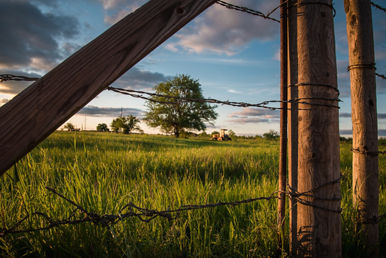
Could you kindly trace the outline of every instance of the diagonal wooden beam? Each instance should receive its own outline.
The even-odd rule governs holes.
[[[0,175],[32,149],[100,93],[104,89],[153,50],[190,21],[215,2],[216,0],[152,0],[126,17],[78,51],[6,104],[0,108]]]

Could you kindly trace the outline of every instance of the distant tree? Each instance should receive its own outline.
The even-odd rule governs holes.
[[[236,133],[232,130],[229,130],[228,133],[229,137],[233,138],[236,137]]]
[[[69,131],[75,131],[75,127],[72,123],[68,123],[63,127]]]
[[[138,125],[138,124],[140,121],[139,119],[132,115],[130,115],[126,117],[119,117],[113,120],[111,124],[111,127],[114,132],[119,132],[121,129],[124,134],[128,134],[132,132],[133,131],[138,131],[142,133],[143,133],[143,131]]]
[[[220,133],[217,131],[213,131],[212,130],[211,135],[218,134]]]
[[[109,132],[109,128],[108,128],[107,124],[103,123],[99,123],[101,124],[98,124],[96,128],[98,132]]]
[[[279,133],[276,131],[271,129],[269,132],[263,134],[263,138],[270,139],[275,139],[279,137]]]
[[[145,116],[145,120],[150,127],[160,127],[162,131],[174,134],[177,138],[184,129],[194,129],[199,131],[207,129],[204,122],[210,122],[216,119],[217,114],[214,110],[215,107],[211,106],[204,102],[188,102],[177,98],[204,99],[198,80],[193,80],[189,75],[179,75],[173,79],[163,83],[161,83],[155,87],[156,94],[172,96],[176,98],[170,98],[159,96],[153,96],[146,104],[148,108],[148,111]]]
[[[199,136],[208,137],[209,135],[205,132],[207,131],[203,131],[203,132],[199,134]]]

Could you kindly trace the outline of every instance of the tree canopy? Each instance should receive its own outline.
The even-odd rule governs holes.
[[[135,130],[141,132],[143,132],[141,128],[137,125],[140,121],[138,118],[132,115],[130,115],[126,117],[119,117],[113,120],[111,124],[112,131],[117,132],[119,132],[121,129],[124,134],[128,134]]]
[[[144,119],[150,127],[160,127],[161,130],[167,133],[173,133],[177,138],[186,129],[192,129],[200,131],[206,129],[205,121],[210,123],[217,118],[217,114],[214,110],[215,106],[211,106],[204,102],[191,102],[185,101],[179,98],[197,99],[200,100],[204,99],[199,82],[186,75],[180,75],[166,82],[158,84],[155,88],[156,94],[171,96],[173,97],[154,96],[145,103],[148,109]]]
[[[98,132],[109,132],[109,129],[106,123],[101,123],[99,124],[98,124],[96,128]]]
[[[69,131],[74,131],[75,130],[75,126],[71,123],[67,122],[69,123],[66,123],[65,127],[64,125],[64,129],[67,129]]]

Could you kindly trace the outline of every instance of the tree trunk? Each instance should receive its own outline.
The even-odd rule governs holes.
[[[378,221],[379,183],[378,178],[379,174],[378,167],[378,140],[377,125],[376,92],[374,57],[374,50],[371,9],[371,2],[368,0],[344,0],[346,14],[349,54],[352,108],[353,142],[353,202],[354,208],[358,211],[361,237],[367,249],[369,257],[378,255]]]
[[[179,138],[180,134],[180,132],[179,128],[175,127],[174,130],[174,134],[176,138]]]
[[[287,24],[288,32],[287,31],[288,43],[288,86],[288,100],[296,100],[298,97],[298,90],[296,86],[298,79],[297,46],[297,10],[295,6],[296,0],[292,0],[288,5],[288,20]],[[288,190],[297,191],[297,184],[298,146],[298,111],[296,103],[289,103],[288,118],[288,178],[290,189]],[[289,203],[289,229],[290,255],[292,255],[296,245],[297,219],[297,210],[296,201],[294,198],[290,198]]]
[[[298,89],[299,101],[313,103],[313,105],[299,104],[298,119],[298,192],[303,193],[308,192],[308,194],[298,196],[297,239],[296,256],[329,257],[341,257],[341,248],[340,191],[339,129],[338,118],[338,108],[332,106],[338,105],[337,101],[330,100],[337,98],[337,79],[332,4],[332,0],[309,0],[303,4],[298,4],[297,34],[298,32]]]

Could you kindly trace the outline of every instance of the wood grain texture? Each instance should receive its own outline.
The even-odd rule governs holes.
[[[298,114],[298,192],[304,192],[312,190],[324,184],[331,182],[340,178],[339,139],[338,109],[324,106],[312,106],[309,111],[310,106],[300,104]],[[307,4],[298,5],[297,33],[298,41],[298,83],[327,84],[337,88],[337,77],[334,32],[332,10],[328,5],[332,4],[332,0],[307,0]],[[340,214],[297,202],[297,243],[296,256],[305,257],[341,257],[342,253],[341,240],[341,225]],[[301,198],[310,202],[314,205],[328,209],[339,210],[341,201],[325,201],[321,199],[341,198],[339,182],[321,188],[313,192],[313,196],[308,197],[302,196]],[[316,85],[298,86],[298,98],[336,98],[337,94],[333,89]],[[330,105],[337,105],[336,101],[328,101],[315,99],[311,102]]]
[[[214,0],[153,0],[126,17],[81,49],[3,106],[0,109],[0,175],[4,173],[8,168],[32,149],[100,93],[104,89],[120,76],[195,17],[216,1]]]
[[[358,152],[353,152],[353,202],[354,208],[358,210],[359,216],[359,228],[362,235],[363,243],[368,248],[369,256],[376,257],[378,250],[378,225],[376,222],[378,215],[379,191],[379,184],[378,155],[368,155]],[[353,148],[361,151],[378,152],[378,136],[377,119],[375,70],[370,67],[357,67],[350,70],[351,92],[353,137]],[[360,64],[364,65],[374,63],[374,48],[372,23],[371,4],[370,0],[346,0],[345,2],[349,55],[349,65],[356,65]],[[361,223],[365,221],[368,222],[374,221],[376,223]]]
[[[297,191],[297,184],[298,146],[298,112],[296,103],[289,103],[288,118],[288,183],[292,190]],[[293,7],[290,7],[288,11],[287,33],[288,51],[287,50],[288,58],[288,85],[294,85],[298,83],[297,38],[297,9]],[[290,197],[289,202],[289,244],[290,256],[296,248],[297,218],[297,209],[296,200]],[[289,100],[298,98],[298,91],[297,87],[293,86],[288,88],[288,98]],[[297,0],[293,0],[288,3],[289,6],[294,6]]]
[[[280,150],[279,165],[278,188],[278,197],[277,220],[278,227],[279,245],[284,241],[281,236],[284,236],[285,228],[285,200],[286,198],[285,193],[286,189],[287,165],[287,97],[287,30],[287,7],[283,4],[285,4],[285,0],[281,0],[280,15],[280,75],[280,100],[282,101],[280,107],[281,107],[280,114]]]

